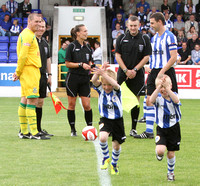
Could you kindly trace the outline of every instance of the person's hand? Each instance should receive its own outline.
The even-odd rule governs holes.
[[[47,83],[48,84],[51,86],[52,85],[52,81],[51,76],[48,76]]]
[[[83,69],[87,70],[91,70],[91,66],[85,63],[84,62],[82,66],[83,68]]]
[[[109,66],[110,68],[109,62],[104,62],[102,66],[101,65],[101,69],[106,70]]]
[[[14,72],[13,77],[13,81],[17,81],[19,78],[19,76],[17,76],[16,72]]]
[[[132,79],[136,76],[136,72],[133,70],[128,70],[126,73],[127,78]]]

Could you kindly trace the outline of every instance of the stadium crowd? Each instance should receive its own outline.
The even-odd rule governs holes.
[[[146,0],[141,0],[137,3],[133,0],[94,0],[94,6],[104,6],[106,11],[106,24],[107,28],[108,42],[111,47],[108,49],[112,51],[113,60],[109,63],[117,63],[114,56],[115,46],[116,40],[118,36],[122,34],[128,30],[126,24],[128,17],[132,15],[136,15],[140,21],[141,25],[139,31],[143,34],[147,34],[150,38],[156,34],[151,27],[150,29],[150,21],[149,19],[151,15],[156,12],[162,12],[165,17],[166,28],[171,31],[176,35],[178,43],[178,52],[181,56],[181,60],[177,64],[185,65],[186,64],[200,64],[200,50],[199,52],[200,38],[199,30],[200,24],[199,25],[200,17],[200,1],[195,6],[191,0],[187,0],[187,4],[182,0],[175,0],[170,7],[167,0],[163,0],[163,4],[159,7],[151,6]],[[12,36],[18,36],[23,29],[27,27],[27,19],[28,15],[32,12],[36,12],[40,14],[46,22],[48,21],[43,17],[40,9],[32,9],[32,5],[30,0],[25,0],[18,4],[15,0],[8,0],[6,3],[1,5],[0,14],[0,36],[8,36],[9,38]],[[67,0],[68,6],[79,6],[84,5],[85,1],[77,0]],[[44,36],[48,39],[48,28]],[[48,22],[46,27],[50,27],[48,24]],[[186,49],[182,45],[187,46]],[[8,61],[1,61],[2,62],[10,62]],[[9,57],[9,50],[7,52]]]

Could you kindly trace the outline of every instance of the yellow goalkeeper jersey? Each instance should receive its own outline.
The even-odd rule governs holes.
[[[36,68],[40,68],[41,66],[41,61],[39,48],[37,40],[35,35],[30,29],[26,28],[21,33],[18,38],[17,45],[17,53],[18,59],[17,64],[17,68],[16,70],[17,76],[20,76],[23,71],[24,66],[35,66]]]

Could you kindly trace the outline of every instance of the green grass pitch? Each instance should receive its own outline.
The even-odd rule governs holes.
[[[66,111],[62,109],[58,115],[56,115],[50,98],[46,98],[43,111],[42,127],[55,135],[51,140],[44,141],[36,140],[22,140],[17,137],[19,126],[17,112],[20,98],[0,98],[0,185],[6,185],[11,186],[15,185],[24,186],[22,185],[45,186],[49,185],[56,186],[85,186],[100,185],[98,173],[97,160],[95,149],[92,142],[85,142],[81,135],[81,130],[86,126],[81,106],[77,101],[76,110],[76,125],[78,137],[70,137],[70,128],[68,124]],[[124,113],[125,126],[127,138],[125,143],[122,146],[122,150],[119,161],[119,166],[120,174],[117,176],[111,176],[111,182],[113,186],[123,186],[140,185],[144,186],[167,185],[193,186],[200,185],[200,118],[200,100],[181,100],[182,105],[181,107],[182,115],[181,126],[182,138],[180,151],[176,153],[175,182],[169,183],[166,178],[167,170],[166,153],[164,159],[160,162],[155,159],[155,144],[153,139],[135,139],[129,136],[131,121],[129,113]],[[97,98],[91,98],[91,104],[93,111],[94,126],[98,129],[99,116],[97,106]],[[138,123],[137,130],[139,134],[145,130],[145,124]],[[63,105],[67,106],[67,98],[62,98]],[[110,154],[111,152],[111,138],[109,138]],[[142,116],[142,108],[140,116]],[[141,108],[142,106],[142,99],[141,100]]]

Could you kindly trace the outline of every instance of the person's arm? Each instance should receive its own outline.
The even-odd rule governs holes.
[[[51,77],[52,79],[51,68],[51,60],[49,57],[47,60],[47,68],[48,78],[47,82],[51,87],[52,82]]]
[[[155,102],[161,87],[161,85],[158,85],[156,89],[154,91],[150,97],[150,103],[154,104]]]
[[[99,77],[100,75],[96,73],[92,76],[92,79],[91,80],[95,87],[97,87],[102,83],[99,81]]]

